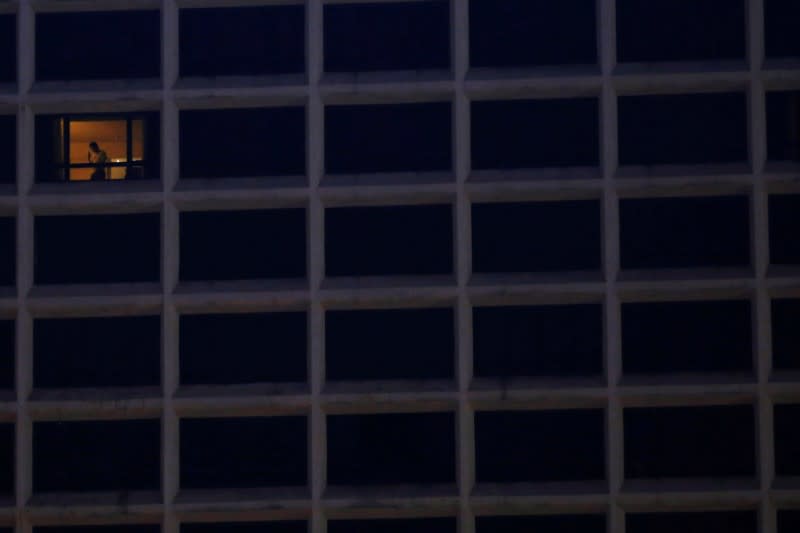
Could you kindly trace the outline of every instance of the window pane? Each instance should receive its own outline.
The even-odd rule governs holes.
[[[583,376],[600,376],[603,368],[603,340],[602,309],[601,305],[554,305],[550,306],[529,306],[473,307],[474,371],[477,377],[519,377],[560,376],[564,377]]]
[[[450,102],[379,105],[339,105],[327,106],[325,112],[325,163],[327,174],[343,174],[385,172],[446,171],[451,170],[451,107]]]
[[[300,382],[306,380],[306,312],[283,312],[281,313],[186,315],[180,316],[180,371],[182,384],[227,384],[269,382]]]
[[[772,343],[773,365],[776,370],[800,370],[800,330],[797,326],[797,320],[800,315],[800,299],[777,299],[772,301],[771,323],[772,329]]]
[[[447,274],[452,272],[453,266],[452,235],[452,208],[448,205],[331,208],[325,209],[325,263],[327,276],[355,276]]]
[[[775,264],[789,264],[796,265],[800,264],[800,241],[797,237],[800,230],[800,194],[789,194],[785,195],[770,195],[769,200],[770,263]]]
[[[476,518],[476,533],[528,533],[532,532],[543,533],[606,533],[606,517],[602,515],[543,515],[539,516],[480,516]]]
[[[631,0],[618,0],[616,9],[618,60],[624,62],[745,59],[745,2],[740,0]]]
[[[582,201],[472,204],[472,232],[473,270],[478,273],[497,272],[539,272],[579,270],[595,270],[600,268],[600,232],[601,222],[599,202],[594,200]]]
[[[419,519],[347,520],[332,520],[328,522],[328,533],[345,533],[358,532],[381,533],[457,533],[457,522],[455,518],[417,518]]]
[[[40,284],[136,282],[157,282],[160,278],[160,216],[156,213],[125,215],[37,216],[34,223],[35,245],[35,283]]]
[[[593,64],[597,62],[596,43],[595,2],[591,0],[561,0],[554,2],[547,0],[471,0],[469,17],[470,53],[471,67],[501,67],[576,64]]]
[[[16,283],[16,221],[14,217],[0,217],[0,286],[14,286]]]
[[[14,494],[15,470],[15,427],[13,423],[0,423],[0,495],[10,498]]]
[[[307,523],[303,521],[272,521],[268,522],[239,522],[217,523],[181,523],[180,528],[180,533],[307,533],[308,529]]]
[[[5,389],[13,389],[15,382],[15,341],[16,337],[15,330],[15,321],[12,319],[2,319],[0,322],[0,388]]]
[[[73,120],[68,122],[69,140],[69,162],[74,163],[98,163],[102,161],[109,163],[124,163],[128,162],[127,154],[129,142],[127,131],[127,120]],[[77,181],[93,179],[112,179],[120,179],[125,177],[125,169],[121,167],[112,167],[104,165],[85,168],[73,168],[69,169],[68,179]],[[98,151],[94,151],[95,144]]]
[[[180,111],[180,128],[181,178],[239,177],[292,175],[305,174],[305,111],[303,107],[261,108]]]
[[[753,371],[750,301],[719,301],[691,302],[628,303],[622,305],[622,341],[624,374],[663,374],[687,372],[714,372]]]
[[[330,311],[326,312],[326,375],[328,380],[413,379],[441,379],[454,378],[454,318],[452,308],[436,309],[385,309]]]
[[[774,432],[776,475],[781,476],[800,476],[800,423],[800,404],[781,404],[774,407]]]
[[[161,322],[159,316],[136,316],[132,317],[105,317],[34,320],[34,387],[45,388],[155,386],[160,385],[160,340]]]
[[[0,83],[12,83],[16,81],[17,75],[17,43],[16,20],[17,18],[15,14],[0,14]]]
[[[624,96],[619,97],[619,156],[621,165],[700,164],[744,162],[748,161],[746,100],[744,93],[711,93],[703,94]]]
[[[271,278],[303,278],[306,274],[305,209],[277,209],[269,210],[194,212],[184,212],[180,214],[181,251],[180,276],[181,281],[262,279]]]
[[[159,525],[155,524],[151,525],[124,525],[116,524],[112,525],[97,526],[93,525],[69,526],[37,526],[33,528],[33,533],[160,533],[161,529]]]
[[[449,32],[450,18],[449,1],[434,0],[426,2],[403,2],[379,4],[358,4],[324,5],[324,45],[325,71],[332,72],[438,69],[448,68],[450,63],[450,47]]]
[[[33,429],[33,486],[35,492],[157,490],[160,486],[160,420],[144,420],[45,422],[35,422]]]
[[[764,0],[765,34],[765,48],[766,56],[770,58],[789,57],[800,57],[800,39],[797,34],[797,22],[800,18],[800,5],[794,0]]]
[[[729,477],[752,477],[755,473],[755,440],[753,407],[748,405],[737,406],[628,408],[624,412],[624,435],[625,475],[627,479],[648,478]]]
[[[327,452],[328,482],[332,485],[369,485],[455,483],[455,434],[454,415],[450,413],[404,413],[400,414],[350,415],[327,415]]]
[[[17,157],[16,148],[16,115],[0,115],[0,184],[12,184],[16,183],[16,161]]]
[[[264,75],[272,74],[303,73],[305,63],[305,11],[302,5],[268,6],[225,8],[180,9],[180,76]]]
[[[748,197],[743,196],[721,197],[654,198],[650,199],[627,199],[620,202],[621,244],[621,262],[624,269],[747,266],[750,262],[748,213],[749,209]]]
[[[727,511],[723,512],[691,512],[669,513],[630,513],[626,515],[626,533],[671,533],[679,531],[683,533],[704,533],[715,531],[729,533],[756,533],[758,529],[758,514],[754,511]]]
[[[800,510],[779,510],[778,512],[777,529],[778,533],[793,533],[800,530]]]
[[[180,484],[182,489],[241,488],[307,485],[307,419],[302,416],[277,417],[181,419],[180,424],[181,443],[180,450]]]
[[[96,12],[43,13],[36,14],[36,79],[43,80],[118,79],[123,78],[155,78],[160,76],[160,15],[158,11],[126,11]]]
[[[767,143],[768,159],[775,161],[800,161],[800,91],[775,91],[766,93],[767,133]]]
[[[599,161],[598,101],[594,98],[577,99],[514,100],[500,101],[475,101],[471,103],[472,165],[474,169],[505,169],[573,166],[596,166]]]

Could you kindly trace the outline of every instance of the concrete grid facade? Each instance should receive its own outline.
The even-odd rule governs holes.
[[[768,195],[800,192],[796,169],[773,169],[767,164],[765,96],[768,90],[800,90],[799,66],[764,67],[763,0],[747,0],[747,69],[735,70],[704,63],[700,69],[620,70],[616,63],[615,0],[597,0],[598,67],[582,72],[566,69],[508,77],[498,70],[470,74],[468,3],[451,1],[452,75],[426,81],[378,75],[343,80],[323,75],[323,0],[306,0],[306,82],[273,85],[250,79],[235,87],[213,86],[189,87],[178,83],[178,7],[303,3],[287,1],[238,2],[194,0],[100,1],[20,0],[0,3],[0,9],[18,14],[18,92],[0,93],[0,113],[17,115],[17,190],[0,195],[0,215],[16,217],[17,288],[0,293],[0,314],[16,321],[16,392],[0,401],[0,418],[15,425],[15,499],[0,503],[0,524],[24,533],[39,525],[161,523],[163,533],[177,533],[181,522],[308,519],[310,532],[325,532],[327,519],[456,516],[460,533],[474,532],[476,515],[605,513],[609,533],[624,533],[626,512],[757,510],[760,533],[776,533],[778,509],[800,509],[800,485],[775,478],[773,411],[775,404],[800,403],[800,380],[774,380],[771,353],[771,301],[800,296],[800,272],[791,269],[777,273],[769,265]],[[628,302],[745,299],[751,301],[756,379],[698,384],[690,378],[653,386],[626,382],[622,376],[621,303]],[[324,181],[324,108],[330,103],[377,103],[413,101],[452,101],[453,163],[451,181],[422,183],[400,178],[400,184],[327,187]],[[473,378],[473,305],[601,303],[603,309],[605,386],[585,386],[555,379],[512,387],[490,380],[478,387]],[[703,168],[703,176],[683,168],[661,175],[620,176],[617,136],[619,95],[744,91],[748,105],[749,170]],[[455,309],[456,385],[407,383],[395,391],[388,385],[330,389],[325,382],[325,309],[431,307]],[[179,184],[179,110],[289,105],[306,106],[308,186],[241,186],[227,182],[186,189]],[[308,384],[305,388],[270,394],[244,385],[180,392],[178,346],[180,313],[269,311],[306,310],[308,314]],[[675,484],[624,480],[623,414],[625,407],[751,405],[755,412],[756,478],[750,483],[687,481]],[[656,271],[640,277],[620,272],[619,207],[620,198],[746,194],[750,203],[751,271]],[[326,416],[333,413],[450,412],[456,417],[456,486],[431,492],[417,487],[326,490]],[[565,180],[547,170],[516,172],[514,180],[502,180],[502,171],[483,172],[477,181],[470,162],[470,101],[484,99],[570,97],[599,98],[600,167],[597,174]],[[607,486],[596,483],[476,486],[474,415],[479,411],[563,409],[581,407],[604,409]],[[601,277],[472,275],[471,203],[600,199],[602,210],[602,273]],[[139,315],[161,315],[161,392],[99,391],[52,393],[33,389],[33,319],[43,317]],[[32,432],[35,421],[129,419],[161,420],[161,492],[122,499],[117,495],[51,495],[33,493]],[[179,486],[179,420],[183,417],[307,415],[308,491],[182,491]],[[307,285],[251,283],[179,284],[179,213],[184,211],[305,207],[307,215]],[[324,214],[330,206],[433,204],[453,205],[454,277],[448,278],[325,279]],[[161,111],[161,181],[68,192],[65,185],[34,184],[34,119],[38,113],[122,112],[153,109]],[[42,11],[159,8],[162,27],[160,88],[117,83],[35,81],[35,16]],[[45,214],[141,213],[161,214],[161,284],[39,287],[34,284],[34,217]]]

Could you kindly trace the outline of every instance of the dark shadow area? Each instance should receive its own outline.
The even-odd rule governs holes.
[[[16,286],[16,219],[13,217],[0,217],[0,286]]]
[[[91,525],[69,526],[39,526],[33,527],[33,533],[160,533],[161,529],[160,525],[156,524],[140,525],[114,524],[116,525]]]
[[[620,201],[620,233],[621,265],[623,269],[631,269],[750,266],[749,199],[745,196],[720,196],[716,197],[689,197],[634,199],[624,199]]]
[[[795,533],[796,531],[800,531],[800,510],[778,510],[777,515],[777,533]]]
[[[430,309],[383,309],[327,311],[325,328],[326,380],[453,379],[455,352],[454,343],[454,313],[452,308]]]
[[[16,339],[15,324],[15,320],[11,319],[2,319],[0,322],[0,389],[15,389],[15,343]]]
[[[305,416],[285,416],[277,417],[180,419],[180,485],[182,489],[247,488],[307,485],[307,420]]]
[[[476,516],[476,533],[528,533],[532,532],[541,533],[606,533],[606,519],[604,515],[588,514],[584,515],[551,515],[527,516],[523,515],[505,516]]]
[[[160,420],[156,419],[141,420],[44,422],[35,422],[33,426],[33,492],[62,492],[158,490],[160,486]]]
[[[16,115],[0,115],[0,184],[16,184],[16,172],[17,146],[16,139],[17,135],[16,128]],[[2,28],[0,28],[0,35],[2,35]],[[0,50],[2,50],[2,44],[0,44]]]
[[[767,139],[767,156],[769,161],[800,161],[800,91],[771,91],[766,93]],[[800,20],[800,14],[798,14],[798,20]]]
[[[800,299],[773,299],[771,307],[771,321],[773,368],[777,370],[800,370],[800,328],[798,328],[798,317],[800,317]]]
[[[233,384],[267,382],[305,382],[307,378],[306,363],[307,355],[306,312],[272,312],[274,313],[187,315],[180,316],[180,364],[181,384]]]
[[[180,528],[180,533],[307,533],[308,529],[308,524],[304,521],[271,521],[267,522],[238,522],[216,523],[181,523]]]
[[[469,14],[470,62],[472,67],[514,67],[586,64],[597,64],[596,23],[595,1],[591,0],[561,0],[554,2],[547,0],[471,0]]]
[[[755,437],[753,407],[749,405],[728,406],[629,408],[624,409],[624,455],[626,479],[655,478],[725,477],[751,477],[755,475]]]
[[[304,107],[275,107],[214,110],[185,110],[180,112],[180,174],[182,178],[206,178],[304,175],[306,166],[305,111]]]
[[[450,274],[453,270],[452,205],[416,205],[412,206],[392,206],[331,208],[325,209],[325,263],[327,276],[360,276]]]
[[[16,25],[17,15],[13,14],[0,14],[0,83],[14,83],[17,78],[17,32]]]
[[[455,422],[453,412],[437,413],[417,413],[354,415],[327,415],[327,450],[328,484],[350,486],[405,484],[435,484],[454,483],[456,466],[455,447]]]
[[[476,377],[573,377],[600,376],[603,370],[603,339],[602,306],[598,304],[582,305],[473,307],[474,372]]]
[[[42,13],[36,14],[36,79],[40,81],[65,80],[160,78],[160,11],[121,10],[123,11]]]
[[[475,429],[476,478],[479,483],[547,482],[560,481],[593,481],[605,479],[604,413],[602,409],[572,409],[552,411],[484,411],[475,413]]]
[[[697,511],[695,512],[660,513],[627,513],[626,518],[626,533],[705,533],[714,532],[737,533],[755,533],[759,531],[758,524],[758,514],[754,511],[721,511],[707,512]]]
[[[797,22],[800,18],[800,4],[794,0],[764,0],[765,48],[766,58],[800,57],[800,40],[797,33]]]
[[[121,215],[37,216],[34,221],[35,283],[41,284],[134,282],[158,282],[160,278],[160,215],[156,213]]]
[[[769,195],[769,229],[770,263],[777,265],[800,265],[800,240],[798,236],[800,232],[800,194],[787,194],[783,195]]]
[[[747,111],[745,93],[726,93],[645,95],[641,96],[622,96],[618,97],[619,113],[619,161],[621,165],[742,163],[748,161]]]
[[[276,6],[237,7],[192,9],[181,9],[179,17],[180,29],[180,76],[206,76],[261,75],[305,73],[305,8],[301,5],[282,5]]]
[[[15,483],[15,425],[12,423],[0,423],[0,494],[11,498],[15,491],[14,485]]]
[[[471,102],[471,143],[472,165],[473,169],[507,169],[576,166],[597,166],[599,162],[598,100],[594,98],[566,99],[475,101]]]
[[[513,203],[489,203],[472,205],[472,254],[473,270],[477,273],[508,272],[540,272],[594,270],[600,269],[601,255],[601,226],[600,203],[595,200],[576,201]]]
[[[324,59],[326,72],[344,72],[406,70],[447,69],[450,65],[450,15],[449,2],[440,0],[425,2],[405,2],[374,4],[361,3],[324,5]]]
[[[445,517],[440,518],[393,519],[349,520],[332,520],[328,522],[328,533],[350,533],[354,532],[389,533],[457,533],[457,519]]]
[[[325,167],[327,175],[387,172],[448,171],[452,170],[451,121],[451,102],[388,104],[380,105],[330,105],[325,107]]]
[[[750,301],[732,301],[702,301],[633,303],[625,303],[621,305],[622,323],[622,349],[624,374],[668,374],[698,372],[753,372],[751,313]]]
[[[160,342],[161,322],[159,316],[121,316],[113,317],[34,319],[34,387],[41,388],[118,387],[155,386],[160,385]]]
[[[744,59],[746,49],[745,0],[649,0],[645,2],[638,0],[617,0],[616,14],[617,24],[617,56],[619,62],[643,62]]]
[[[304,208],[292,209],[192,212],[181,212],[180,217],[180,281],[217,280],[235,280],[277,278],[303,278],[306,274],[306,215]]]
[[[800,476],[800,422],[800,404],[779,404],[774,406],[774,426],[775,460],[776,476]]]

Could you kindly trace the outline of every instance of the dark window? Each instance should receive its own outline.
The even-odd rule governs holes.
[[[160,214],[143,214],[118,215],[48,216],[35,217],[34,231],[35,239],[35,279],[37,284],[133,282],[155,282],[159,281],[160,255]]]
[[[41,13],[36,15],[36,79],[43,80],[106,79],[155,78],[160,76],[160,15],[158,11],[127,11],[97,12]]]
[[[800,91],[776,91],[766,93],[767,135],[767,143],[768,159],[775,161],[800,161]]]
[[[774,431],[776,474],[780,476],[800,476],[800,423],[800,404],[781,404],[774,407]]]
[[[41,182],[50,181],[110,181],[144,179],[157,179],[160,175],[160,125],[158,112],[141,112],[137,113],[82,115],[41,115],[36,117],[35,133],[36,180]]]
[[[800,5],[794,0],[764,0],[765,32],[765,48],[766,56],[770,58],[789,57],[795,57],[800,56],[800,38],[797,33],[797,22],[800,18]]]
[[[625,477],[631,479],[644,478],[733,477],[753,476],[755,472],[755,450],[754,415],[752,406],[746,405],[736,406],[639,408],[629,408],[624,410],[624,443]]]
[[[471,140],[472,166],[476,169],[502,169],[577,166],[596,166],[599,161],[598,101],[594,98],[576,99],[511,100],[497,101],[474,101],[471,105]]]
[[[601,219],[599,202],[592,200],[582,201],[472,204],[472,226],[473,270],[478,273],[495,272],[533,272],[579,270],[595,270],[600,268],[600,241]]]
[[[217,523],[182,523],[180,527],[180,533],[307,533],[308,529],[307,523],[303,521],[273,521],[269,522],[239,522]]]
[[[17,156],[16,149],[16,115],[0,115],[0,184],[12,184],[16,182],[16,160]],[[0,30],[0,35],[2,35],[2,30]],[[0,45],[0,50],[2,49],[2,45]]]
[[[12,217],[0,217],[0,286],[14,286],[16,283],[16,220]]]
[[[233,280],[267,278],[300,278],[306,275],[305,209],[277,209],[273,210],[195,212],[183,212],[180,216],[181,237],[180,242],[180,280],[185,281],[212,280]]]
[[[731,372],[740,371],[753,372],[750,301],[710,301],[702,302],[690,301],[685,302],[632,303],[622,304],[622,340],[623,362],[625,374],[659,374],[689,372]]]
[[[557,2],[546,0],[471,0],[469,17],[470,61],[472,67],[503,67],[575,64],[593,64],[597,62],[596,46],[595,5],[594,0],[561,0]]]
[[[328,415],[327,421],[328,482],[333,485],[427,484],[436,483],[453,483],[455,479],[455,433],[454,417],[452,413],[405,413],[401,414],[359,415]]]
[[[325,71],[332,72],[399,70],[448,69],[450,62],[450,46],[449,33],[450,17],[449,2],[440,0],[425,2],[403,2],[384,4],[358,4],[326,5],[324,9],[324,43]]]
[[[473,309],[474,371],[477,377],[561,376],[599,376],[603,369],[603,340],[602,307],[598,305],[552,305],[546,306],[477,307]]]
[[[263,108],[180,111],[180,172],[182,178],[202,178],[301,175],[305,174],[305,111],[303,107]]]
[[[626,533],[673,533],[677,531],[685,533],[706,533],[712,531],[731,533],[756,533],[758,529],[757,513],[753,511],[727,511],[723,512],[692,512],[670,513],[631,513],[626,515]]]
[[[14,493],[15,449],[15,427],[13,423],[2,423],[0,426],[0,494],[10,495]]]
[[[620,201],[621,247],[621,264],[624,269],[747,266],[750,261],[748,216],[749,208],[748,198],[744,196],[728,196],[724,197],[705,197],[628,199]]]
[[[539,516],[480,516],[476,518],[476,533],[528,533],[532,531],[539,533],[606,533],[606,517],[602,515],[543,515]]]
[[[180,420],[180,482],[183,489],[237,488],[303,485],[307,484],[307,422],[305,417],[299,416],[277,417],[186,419]]]
[[[791,264],[796,265],[800,264],[800,241],[797,237],[800,230],[800,194],[790,194],[786,195],[770,195],[769,200],[770,263],[775,264]]]
[[[15,14],[2,14],[0,17],[0,83],[12,83],[16,81],[17,75],[17,41],[16,20],[17,18]]]
[[[797,326],[797,321],[800,316],[800,299],[777,299],[772,301],[771,317],[773,366],[776,370],[800,370],[800,330]]]
[[[616,9],[618,61],[626,62],[745,59],[745,2],[741,0],[649,0],[645,2],[638,0],[618,0]]]
[[[106,317],[34,320],[34,386],[42,388],[156,386],[160,384],[160,335],[161,325],[159,316],[137,316],[133,317]]]
[[[380,105],[341,105],[327,106],[325,112],[325,151],[326,173],[331,174],[346,174],[384,172],[447,171],[451,169],[451,106],[448,102]]]
[[[452,210],[450,205],[426,205],[420,206],[330,208],[325,210],[325,230],[326,274],[330,276],[355,276],[417,274],[447,274],[453,271],[452,230]]]
[[[160,533],[161,529],[159,525],[155,524],[151,525],[92,525],[70,526],[37,526],[33,528],[33,533]]]
[[[15,341],[16,337],[15,332],[15,320],[2,319],[0,322],[0,388],[7,389],[13,389],[15,382]]]
[[[455,518],[418,518],[416,519],[384,519],[362,520],[333,520],[328,522],[328,533],[349,533],[353,532],[388,533],[457,533],[457,522]]]
[[[35,492],[94,491],[111,490],[122,491],[145,490],[158,490],[160,483],[160,420],[142,420],[59,422],[35,422],[33,430],[33,484]]]
[[[746,162],[748,158],[746,101],[744,93],[711,93],[699,94],[624,96],[619,97],[619,157],[621,165],[700,164]]]
[[[777,529],[778,533],[795,533],[796,531],[800,531],[800,510],[779,510],[777,514]]]
[[[233,384],[240,383],[306,381],[306,312],[282,312],[278,313],[192,315],[180,316],[180,371],[182,384]],[[218,364],[224,360],[225,365]]]
[[[180,9],[180,76],[264,75],[272,74],[303,73],[305,66],[305,16],[304,7],[300,5],[225,8]]]
[[[454,377],[454,338],[455,332],[452,308],[436,309],[384,309],[332,311],[326,312],[326,375],[328,380],[411,379],[444,379]]]
[[[476,457],[476,478],[479,483],[538,482],[590,480],[605,480],[604,412],[599,409],[581,409],[577,410],[543,411],[488,411],[475,413]]]

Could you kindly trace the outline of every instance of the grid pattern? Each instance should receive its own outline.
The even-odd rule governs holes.
[[[165,533],[176,533],[181,521],[308,519],[313,533],[325,532],[328,518],[456,516],[462,533],[475,531],[476,515],[606,513],[609,532],[624,532],[626,512],[701,509],[759,510],[760,532],[776,533],[777,509],[800,507],[797,484],[776,482],[773,405],[800,401],[800,383],[774,379],[771,363],[771,301],[777,297],[800,297],[800,274],[796,269],[777,272],[769,267],[768,195],[798,191],[797,169],[775,171],[766,164],[765,91],[800,88],[800,69],[783,66],[768,70],[764,65],[763,0],[747,0],[748,67],[742,70],[704,69],[700,72],[618,72],[615,60],[615,0],[597,0],[599,72],[524,73],[512,79],[493,71],[478,78],[469,76],[468,2],[451,2],[452,74],[444,79],[424,82],[380,77],[361,82],[327,81],[323,75],[323,0],[307,0],[307,80],[296,85],[178,88],[178,1],[137,1],[136,6],[161,9],[163,90],[111,86],[75,91],[55,83],[39,89],[34,79],[35,13],[61,7],[57,0],[21,0],[0,7],[18,13],[18,93],[0,93],[0,111],[17,114],[17,192],[0,196],[0,213],[15,216],[17,241],[16,290],[0,293],[0,314],[16,319],[16,395],[0,401],[0,417],[16,425],[15,501],[0,505],[0,521],[29,533],[33,525],[97,523],[160,522]],[[636,385],[622,380],[621,303],[674,300],[749,299],[752,304],[756,379],[700,385],[678,379],[667,385]],[[388,101],[451,101],[453,108],[453,180],[442,183],[327,187],[324,180],[324,112],[326,104]],[[617,136],[619,95],[742,89],[747,95],[750,169],[741,172],[704,167],[708,175],[620,176]],[[452,306],[455,310],[456,386],[409,383],[401,392],[365,392],[360,388],[331,391],[325,384],[325,310],[412,306]],[[473,375],[473,306],[520,304],[603,303],[605,385],[581,386],[555,380],[510,388],[491,380],[477,388]],[[655,482],[635,485],[625,482],[623,454],[623,412],[630,407],[708,405],[750,405],[755,411],[757,480],[741,486],[688,481],[674,486]],[[180,313],[304,310],[308,311],[308,388],[275,395],[235,386],[187,395],[179,392],[178,326]],[[191,190],[179,186],[179,109],[305,104],[307,125],[307,186],[240,187],[222,183]],[[487,170],[477,181],[470,162],[470,102],[481,99],[542,98],[573,95],[599,98],[600,175],[563,182],[537,172],[522,172],[510,182]],[[56,398],[33,390],[33,317],[118,315],[161,314],[161,393],[140,395],[112,391],[91,397],[77,393]],[[333,492],[326,490],[327,417],[338,413],[421,412],[453,412],[457,447],[456,487],[431,494],[416,488]],[[34,186],[34,116],[40,112],[126,111],[160,108],[162,135],[162,181],[149,187],[63,195],[63,189]],[[731,194],[746,194],[750,201],[751,270],[652,272],[642,279],[620,273],[620,198]],[[471,206],[477,201],[568,200],[599,199],[602,207],[602,278],[472,275]],[[161,418],[161,493],[131,498],[33,495],[32,428],[34,420]],[[476,488],[476,413],[481,411],[586,408],[604,409],[606,486],[584,483],[562,487],[532,485]],[[180,421],[183,417],[289,415],[308,416],[308,493],[215,490],[200,494],[179,490]],[[450,203],[454,214],[455,279],[385,277],[374,281],[324,279],[324,209],[333,206]],[[179,213],[192,210],[255,208],[306,207],[307,285],[252,282],[179,286]],[[161,285],[44,288],[34,286],[33,221],[37,214],[161,212]],[[74,9],[105,9],[106,3],[89,0]],[[180,8],[208,3],[186,0]]]

